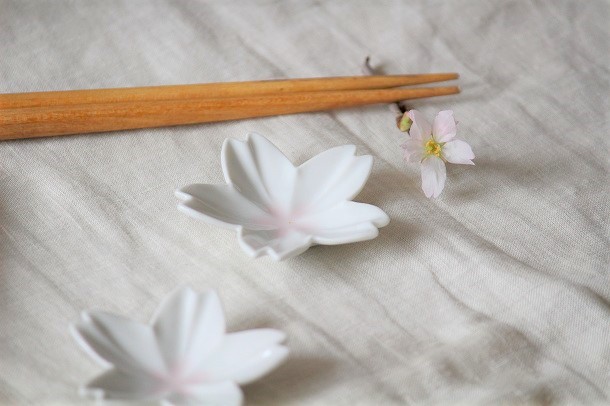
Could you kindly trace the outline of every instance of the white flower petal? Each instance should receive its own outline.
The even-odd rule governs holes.
[[[412,138],[422,140],[430,138],[432,132],[432,128],[430,124],[423,115],[423,114],[416,110],[411,110],[407,113],[413,122],[411,127],[409,131],[409,134]]]
[[[292,208],[296,210],[319,210],[327,208],[343,200],[351,200],[361,191],[369,176],[372,168],[373,160],[371,156],[354,156],[356,147],[352,145],[346,145],[327,150],[315,156],[297,168],[297,178],[294,193]]]
[[[446,170],[444,162],[439,158],[435,156],[430,156],[423,160],[421,167],[422,187],[425,194],[428,198],[432,197],[437,198],[443,190],[446,178]]]
[[[457,129],[456,128],[456,123],[453,115],[453,111],[449,110],[445,110],[438,113],[434,121],[432,131],[434,139],[438,142],[447,142],[455,137]]]
[[[159,399],[156,380],[145,374],[128,374],[113,368],[112,368],[94,379],[85,386],[80,388],[80,394],[94,399],[125,400],[149,401]]]
[[[454,140],[445,144],[442,149],[442,155],[448,162],[458,164],[466,164],[475,165],[471,160],[475,157],[473,152],[469,144],[464,141],[460,140]]]
[[[197,365],[198,361],[208,356],[222,341],[225,330],[225,321],[219,298],[214,291],[199,294],[187,287],[183,287],[173,293],[163,301],[152,320],[153,328],[157,338],[158,345],[164,357],[168,370],[178,365],[185,370],[191,370]]]
[[[363,203],[349,201],[345,201],[328,210],[307,216],[299,220],[299,227],[308,230],[314,237],[315,243],[336,244],[354,242],[374,238],[378,235],[377,227],[383,227],[389,223],[389,217],[382,210],[375,206]],[[354,234],[347,234],[346,231],[352,231]],[[369,226],[371,223],[374,227]]]
[[[180,210],[193,217],[213,224],[233,228],[237,225],[242,225],[247,228],[254,229],[268,229],[272,219],[269,213],[265,211],[244,197],[233,187],[228,185],[191,184],[175,192],[177,198],[184,200],[177,206]]]
[[[243,400],[243,395],[239,387],[233,382],[226,381],[224,382],[211,383],[189,388],[188,393],[175,393],[168,397],[164,404],[178,406],[238,406],[242,404]]]
[[[254,133],[249,133],[245,142],[234,139],[226,139],[222,149],[222,166],[226,182],[232,185],[246,198],[262,207],[271,208],[275,207],[285,209],[289,207],[291,194],[285,191],[292,191],[295,183],[296,169],[277,147],[261,135]]]
[[[401,145],[404,150],[404,157],[407,162],[419,162],[423,159],[425,154],[424,143],[423,141],[419,139],[410,138]]]
[[[150,326],[139,323],[104,312],[83,312],[82,321],[71,325],[71,331],[78,344],[93,358],[106,367],[113,365],[121,371],[132,374],[145,373],[149,374],[164,371],[164,363],[156,344],[154,334]]]
[[[246,252],[253,257],[258,257],[266,254],[277,261],[298,255],[307,250],[312,244],[310,236],[301,232],[292,230],[273,230],[271,231],[242,229],[238,236],[239,243]]]
[[[288,350],[283,346],[277,345],[285,339],[285,333],[272,329],[259,329],[228,334],[219,348],[211,357],[201,363],[205,374],[210,376],[215,380],[230,380],[242,384],[247,384],[265,375],[283,361],[288,354]]]

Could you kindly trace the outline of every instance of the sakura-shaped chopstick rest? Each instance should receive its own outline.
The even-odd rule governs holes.
[[[169,295],[161,304],[150,324],[145,324],[100,311],[83,312],[82,320],[72,325],[71,330],[78,344],[93,358],[107,370],[80,389],[82,395],[100,399],[116,399],[140,401],[156,401],[171,405],[241,405],[243,396],[238,385],[254,381],[271,371],[287,357],[288,349],[280,344],[285,338],[285,333],[271,329],[258,329],[226,334],[225,321],[219,298],[215,292],[198,293],[185,286]]]
[[[176,195],[181,201],[178,206],[180,210],[193,217],[215,225],[237,230],[239,245],[252,257],[268,255],[275,260],[281,260],[301,254],[314,244],[335,245],[373,239],[378,235],[378,228],[388,224],[389,218],[382,210],[373,205],[351,201],[363,188],[371,172],[373,159],[370,155],[354,156],[356,147],[352,145],[339,146],[322,152],[296,168],[267,138],[252,132],[245,140],[227,139],[222,147],[221,160],[226,184],[192,184],[176,191]]]

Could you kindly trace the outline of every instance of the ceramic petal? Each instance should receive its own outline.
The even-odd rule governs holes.
[[[135,400],[139,401],[146,400],[159,400],[159,394],[157,390],[157,382],[152,376],[145,374],[130,374],[120,371],[115,368],[111,368],[91,381],[85,386],[81,388],[79,392],[83,396],[101,400],[102,399]]]
[[[225,381],[194,388],[190,388],[188,392],[182,393],[175,393],[170,396],[164,404],[174,406],[238,406],[242,404],[243,398],[243,394],[236,383],[229,381]]]
[[[222,152],[222,166],[226,182],[232,185],[254,203],[267,208],[272,207],[287,209],[289,204],[289,196],[294,186],[296,169],[288,159],[269,141],[264,137],[256,133],[250,133],[245,142],[232,139],[228,139],[224,142]]]
[[[191,216],[211,223],[230,228],[240,225],[250,229],[266,229],[272,221],[271,215],[251,201],[242,196],[233,186],[225,185],[192,184],[177,191],[175,195],[183,201],[177,207],[182,211]]]
[[[292,200],[292,208],[297,209],[307,208],[307,211],[317,211],[326,209],[344,201],[353,199],[363,188],[371,172],[373,161],[372,156],[355,156],[356,147],[351,144],[332,148],[315,156],[297,168],[297,183]]]
[[[82,312],[82,321],[71,326],[72,333],[80,345],[101,365],[107,367],[111,365],[124,372],[133,374],[148,373],[164,368],[164,363],[158,350],[153,332],[148,325],[137,323],[119,316],[103,312]]]
[[[210,355],[222,342],[225,332],[225,321],[220,301],[216,293],[212,291],[200,294],[187,287],[183,287],[176,291],[163,301],[152,321],[153,328],[159,348],[164,358],[166,367],[170,367],[174,365],[180,365],[185,371],[189,372],[195,367],[194,363]]]
[[[378,235],[378,227],[383,227],[389,223],[389,218],[382,210],[375,206],[367,204],[348,201],[344,201],[330,209],[313,214],[303,219],[303,227],[309,229],[313,236],[316,243],[333,244],[340,244],[356,240],[362,241],[374,238]]]
[[[224,341],[211,358],[205,361],[205,371],[217,380],[229,379],[241,384],[246,384],[258,379],[273,369],[283,361],[288,354],[287,348],[279,344],[285,340],[285,334],[279,331],[270,329],[260,329],[230,334],[226,336]]]
[[[265,255],[269,255],[273,259],[278,261],[298,255],[307,250],[312,245],[312,237],[302,232],[290,230],[250,230],[243,228],[238,235],[238,241],[240,245],[246,253],[255,258]]]

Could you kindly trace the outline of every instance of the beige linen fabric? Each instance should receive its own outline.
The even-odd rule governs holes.
[[[83,404],[76,388],[102,371],[74,343],[66,330],[83,309],[102,309],[145,321],[165,294],[182,284],[218,290],[226,308],[229,331],[268,326],[287,331],[291,357],[277,371],[244,389],[248,404],[339,405],[540,403],[545,404],[602,404],[610,402],[609,150],[609,4],[605,1],[262,1],[0,1],[0,92],[13,92],[359,74],[363,58],[370,54],[386,73],[460,71],[462,95],[409,103],[432,118],[438,110],[453,109],[459,122],[459,134],[474,147],[476,167],[449,165],[447,188],[437,201],[427,200],[421,191],[418,166],[403,164],[399,145],[405,137],[396,129],[393,115],[383,106],[204,125],[0,143],[0,404]],[[313,248],[297,258],[280,263],[247,257],[239,248],[234,233],[195,221],[176,210],[173,190],[190,183],[222,183],[220,148],[225,137],[244,137],[250,130],[266,135],[296,163],[337,145],[356,144],[359,153],[376,157],[371,178],[356,200],[380,206],[392,219],[375,240],[342,246]]]

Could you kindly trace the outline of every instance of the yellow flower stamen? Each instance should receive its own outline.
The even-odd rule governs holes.
[[[425,145],[425,149],[426,155],[433,155],[439,157],[440,157],[442,146],[434,140],[430,139]]]

